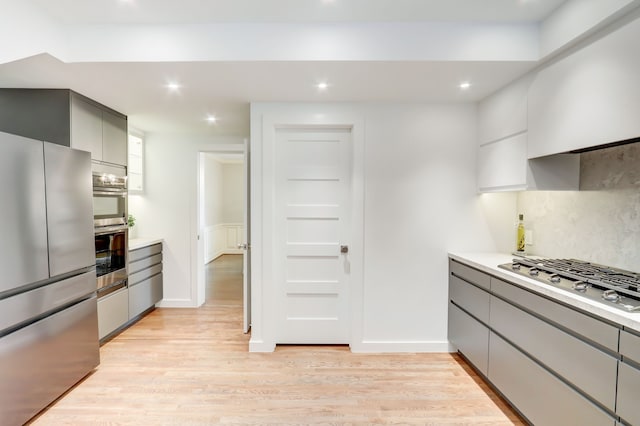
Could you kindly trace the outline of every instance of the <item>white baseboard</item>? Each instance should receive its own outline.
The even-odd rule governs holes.
[[[276,345],[273,343],[267,343],[262,340],[258,340],[250,339],[249,344],[249,352],[274,352],[275,350]]]
[[[455,352],[454,346],[447,341],[364,341],[350,345],[351,351],[355,353],[446,353]]]
[[[164,299],[160,301],[160,302],[156,304],[156,307],[163,308],[197,308],[198,306],[194,300],[188,299]]]

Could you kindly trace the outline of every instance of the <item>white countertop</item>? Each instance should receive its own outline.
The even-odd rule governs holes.
[[[498,268],[498,264],[510,263],[515,256],[502,253],[476,253],[450,252],[449,257],[494,276],[517,284],[538,293],[576,307],[592,314],[614,322],[634,330],[640,332],[640,313],[631,313],[622,311],[577,295],[562,289],[533,280],[510,271]]]
[[[156,244],[164,242],[162,238],[131,238],[128,240],[129,246],[129,250],[133,250],[138,249]]]

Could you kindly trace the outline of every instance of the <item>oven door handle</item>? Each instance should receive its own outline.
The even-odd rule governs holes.
[[[118,225],[114,226],[107,226],[103,227],[95,228],[94,233],[96,235],[103,235],[112,233],[117,232],[125,231],[128,230],[128,225]]]
[[[112,191],[102,190],[94,190],[93,193],[95,195],[116,196],[124,197],[128,194],[126,190],[116,190]]]

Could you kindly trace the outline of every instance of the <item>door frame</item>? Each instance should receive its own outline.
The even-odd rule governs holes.
[[[249,170],[249,146],[246,139],[243,144],[220,144],[204,149],[198,151],[197,156],[196,209],[195,215],[196,237],[194,250],[195,254],[195,262],[192,263],[192,277],[195,277],[196,289],[196,306],[202,306],[205,301],[206,287],[204,269],[204,244],[202,220],[203,204],[204,202],[202,181],[204,172],[203,159],[205,154],[222,154],[227,153],[242,154],[244,157],[244,163],[245,175]],[[247,331],[251,321],[250,305],[247,301],[250,294],[251,282],[251,273],[248,271],[244,273],[243,294],[243,314],[244,320],[243,331]],[[245,200],[249,201],[249,203],[245,202],[245,209],[249,208],[250,204],[250,186],[249,176],[245,176],[244,190]],[[250,229],[249,231],[250,221],[247,215],[250,214],[250,208],[249,211],[245,211],[245,227],[243,237],[248,241],[244,241],[250,245]],[[249,261],[250,257],[247,250],[243,254],[245,264]]]
[[[319,114],[315,111],[306,112],[292,104],[289,112],[256,116],[256,106],[252,105],[251,151],[252,155],[251,170],[251,203],[252,255],[251,260],[252,282],[251,304],[252,310],[252,332],[249,347],[250,352],[271,352],[275,350],[275,337],[277,324],[278,304],[277,286],[274,277],[274,255],[276,240],[274,236],[275,207],[275,145],[276,130],[284,128],[307,129],[350,129],[352,142],[351,175],[352,198],[351,213],[351,234],[348,240],[351,275],[349,280],[350,328],[349,345],[352,351],[358,351],[362,344],[364,332],[363,328],[364,266],[364,121],[362,117],[349,113]]]

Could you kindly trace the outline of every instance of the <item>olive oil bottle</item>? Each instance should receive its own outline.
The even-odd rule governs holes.
[[[522,254],[525,250],[525,234],[524,219],[523,214],[519,214],[518,219],[517,231],[516,244],[516,251],[518,252],[522,252]]]

